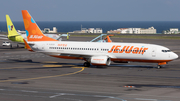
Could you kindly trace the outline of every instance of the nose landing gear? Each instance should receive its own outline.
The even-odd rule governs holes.
[[[160,62],[162,63],[158,63],[157,69],[159,69],[163,67],[165,66],[162,66],[167,64],[167,62]]]
[[[160,65],[158,65],[157,68],[158,69],[162,68],[162,66]]]

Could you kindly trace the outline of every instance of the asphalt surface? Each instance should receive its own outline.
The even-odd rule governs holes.
[[[18,48],[16,47],[16,43],[13,43],[13,48],[5,47],[0,46],[0,101],[179,101],[180,99],[180,58],[168,63],[165,67],[160,69],[156,69],[157,64],[147,63],[142,63],[134,62],[126,64],[120,64],[114,63],[108,67],[99,68],[94,66],[88,68],[84,68],[83,65],[84,61],[80,60],[69,60],[51,57],[40,53],[30,52],[23,48],[22,47]],[[125,42],[148,43],[157,44],[165,46],[169,48],[180,56],[180,40],[150,39],[140,39],[118,38],[111,38],[115,42]],[[70,37],[69,41],[70,40],[77,41],[90,41],[93,37]],[[1,43],[5,40],[0,40],[0,45]]]

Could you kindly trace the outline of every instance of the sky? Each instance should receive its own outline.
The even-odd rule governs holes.
[[[23,21],[22,18],[21,10],[28,10],[31,15],[34,19],[36,21],[180,21],[180,0],[1,0],[0,3],[0,21],[6,21],[5,16],[7,13],[10,17],[12,21]]]

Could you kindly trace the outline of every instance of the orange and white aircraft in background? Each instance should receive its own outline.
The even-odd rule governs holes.
[[[30,46],[28,49],[32,51],[39,52],[55,57],[69,59],[78,59],[85,60],[84,66],[87,67],[91,65],[89,64],[96,65],[110,65],[112,60],[114,62],[119,62],[119,63],[132,61],[133,62],[143,62],[158,63],[158,64],[157,68],[161,68],[161,65],[165,65],[166,63],[178,58],[178,55],[171,51],[167,48],[163,46],[153,44],[135,43],[125,43],[119,42],[121,43],[111,42],[105,42],[107,43],[99,42],[89,42],[69,41],[58,41],[54,39],[48,37],[43,34],[36,23],[30,15],[27,10],[22,10],[22,14],[25,28],[27,36],[27,41],[26,45]]]

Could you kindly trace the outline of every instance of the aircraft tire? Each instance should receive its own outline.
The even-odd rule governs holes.
[[[84,65],[84,67],[89,67],[90,65],[90,63],[89,62],[85,62]]]
[[[160,65],[158,65],[157,68],[158,69],[162,68],[162,66]]]
[[[12,45],[10,45],[10,48],[12,48]]]

